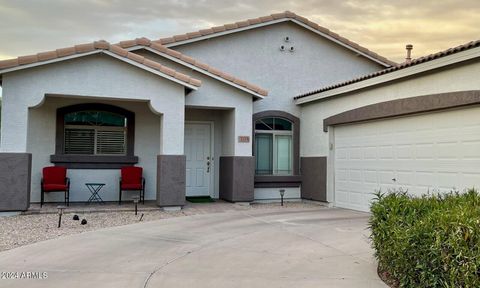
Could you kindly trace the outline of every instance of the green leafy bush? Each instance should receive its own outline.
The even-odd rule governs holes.
[[[381,271],[386,271],[399,282],[400,287],[480,287],[480,194],[473,189],[463,194],[455,192],[444,195],[433,195],[416,198],[408,195],[403,190],[391,191],[385,194],[376,193],[376,198],[371,207],[372,214],[370,220],[371,236],[373,248]]]

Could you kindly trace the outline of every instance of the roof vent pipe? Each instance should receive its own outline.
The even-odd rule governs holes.
[[[410,63],[412,59],[411,58],[411,52],[413,48],[413,45],[411,44],[407,44],[406,47],[407,52],[405,60],[406,63]]]

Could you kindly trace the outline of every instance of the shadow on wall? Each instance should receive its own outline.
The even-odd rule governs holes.
[[[2,89],[0,86],[0,128],[1,126],[1,112],[2,108],[1,110],[2,106]],[[0,130],[0,140],[1,138],[1,128]]]

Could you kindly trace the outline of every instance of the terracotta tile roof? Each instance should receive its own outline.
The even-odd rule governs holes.
[[[101,40],[90,43],[78,45],[71,47],[63,48],[51,51],[43,52],[35,54],[35,55],[21,56],[17,58],[0,61],[0,70],[11,68],[18,67],[24,65],[32,64],[65,57],[77,54],[82,54],[98,50],[106,50],[120,56],[131,60],[153,69],[181,81],[197,87],[201,86],[201,81],[179,72],[141,56],[128,51],[117,45],[112,45],[105,41]]]
[[[465,44],[461,45],[442,51],[415,59],[409,62],[404,62],[396,65],[392,67],[359,77],[332,85],[328,86],[309,92],[294,97],[294,99],[298,99],[312,95],[352,84],[376,77],[396,71],[427,62],[473,48],[480,47],[480,40],[475,40],[477,41],[472,41]]]
[[[155,43],[161,44],[163,45],[197,38],[225,31],[227,31],[245,27],[253,25],[275,21],[281,19],[285,19],[296,20],[321,33],[327,35],[344,44],[381,62],[392,66],[396,65],[396,63],[372,51],[333,32],[328,29],[317,24],[311,21],[306,18],[289,11],[270,15],[223,25],[184,34],[172,36],[153,41]]]
[[[136,46],[142,46],[149,47],[157,51],[178,59],[217,76],[223,79],[236,84],[263,96],[268,96],[268,91],[260,87],[237,78],[199,61],[198,61],[191,57],[185,55],[175,50],[170,49],[156,41],[152,41],[146,38],[137,38],[137,39],[125,41],[122,41],[116,44],[117,45],[123,48],[128,48]]]

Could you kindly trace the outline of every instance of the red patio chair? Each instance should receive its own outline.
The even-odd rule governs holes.
[[[67,173],[67,169],[65,167],[55,166],[49,167],[44,167],[42,171],[43,176],[41,180],[41,207],[43,206],[44,200],[44,193],[57,192],[65,192],[65,205],[69,206],[69,191],[70,181],[68,177],[66,177]]]
[[[119,206],[121,203],[122,191],[139,191],[140,196],[140,200],[144,205],[145,197],[145,178],[141,175],[143,175],[143,168],[139,167],[128,166],[121,168],[121,177],[119,183]]]

